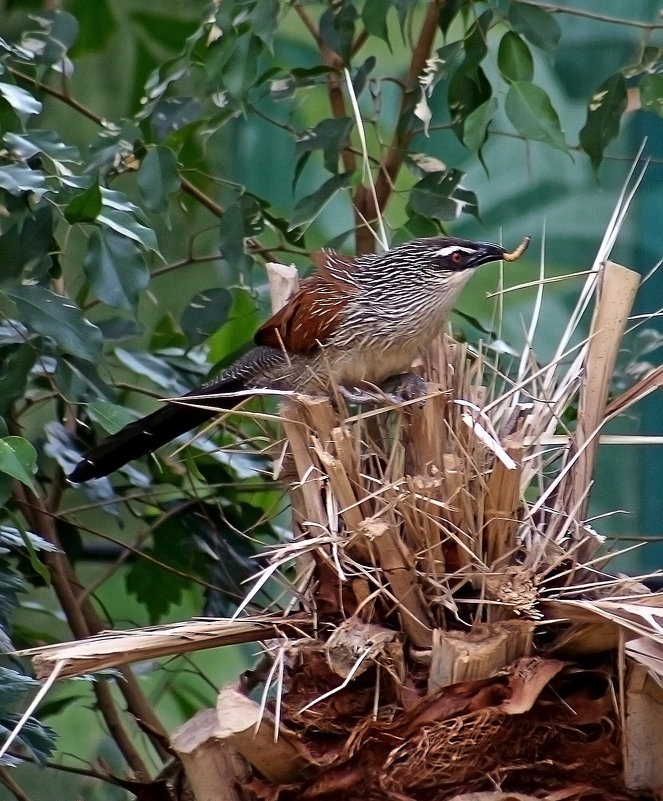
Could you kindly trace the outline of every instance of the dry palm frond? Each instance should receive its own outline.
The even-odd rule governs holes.
[[[285,617],[262,615],[236,620],[209,618],[124,631],[105,631],[80,641],[38,647],[17,652],[19,656],[31,657],[38,677],[47,678],[57,668],[58,678],[69,678],[127,664],[206,649],[282,637],[302,637],[313,632],[313,621],[305,615]]]

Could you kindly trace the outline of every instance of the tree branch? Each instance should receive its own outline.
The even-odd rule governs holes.
[[[54,591],[75,637],[80,640],[106,628],[88,599],[81,600],[78,590],[82,590],[83,586],[65,554],[61,549],[54,516],[44,505],[43,501],[30,492],[20,482],[14,482],[14,497],[31,529],[39,532],[42,537],[60,550],[53,552],[45,552],[43,558],[50,574]],[[100,710],[110,731],[127,762],[136,775],[148,778],[149,772],[131,738],[122,725],[108,684],[105,680],[94,683],[93,687]],[[134,675],[127,670],[118,686],[125,698],[129,711],[136,717],[160,735],[150,738],[158,753],[164,755],[160,737],[166,737],[165,730],[137,684]]]
[[[437,32],[439,11],[447,0],[432,0],[428,6],[418,39],[415,45],[405,82],[403,94],[393,137],[381,164],[375,183],[376,209],[371,193],[367,187],[360,187],[355,198],[355,207],[360,218],[370,223],[384,210],[393,192],[395,183],[403,161],[404,154],[414,134],[414,130],[408,126],[403,125],[405,115],[409,114],[417,95],[419,75],[423,72],[427,60],[430,56]],[[357,229],[357,253],[370,252],[373,248],[373,234],[367,223],[362,223]]]
[[[4,767],[0,767],[0,784],[3,785],[13,794],[17,801],[31,801],[30,797],[29,797],[13,779],[10,775],[8,770]]]
[[[335,119],[348,116],[345,100],[343,94],[341,77],[344,64],[340,56],[331,49],[324,41],[318,28],[300,3],[295,3],[294,8],[305,26],[315,41],[324,64],[333,70],[327,77],[328,92],[332,114]],[[350,148],[345,148],[341,153],[341,157],[345,171],[353,173],[356,169],[356,157]],[[359,37],[358,41],[360,47],[363,40]]]
[[[621,18],[581,9],[577,9],[562,5],[535,2],[534,0],[518,0],[523,4],[535,6],[552,13],[568,14],[603,22],[605,23],[638,28],[650,31],[663,29],[663,23],[649,23]]]

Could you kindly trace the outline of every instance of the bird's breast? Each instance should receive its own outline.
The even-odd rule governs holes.
[[[358,346],[343,350],[330,349],[325,355],[329,371],[335,383],[351,386],[358,385],[364,382],[379,385],[390,377],[407,371],[428,342],[422,343],[416,339],[411,338],[407,339],[402,338],[394,341],[388,341],[377,339],[367,341]]]

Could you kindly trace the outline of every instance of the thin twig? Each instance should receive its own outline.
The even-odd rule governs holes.
[[[94,779],[113,785],[123,787],[123,782],[109,774],[103,774],[90,768],[79,768],[54,762],[48,760],[43,763],[38,762],[35,758],[27,754],[13,752],[11,749],[7,751],[7,755],[23,762],[58,771]]]
[[[31,799],[13,779],[5,767],[0,766],[0,784],[4,785],[14,796],[19,801],[32,801]]]
[[[58,548],[56,552],[45,552],[43,557],[50,574],[53,588],[74,635],[80,639],[102,630],[105,626],[88,599],[79,603],[78,592],[83,586],[66,555],[61,549],[54,514],[44,506],[44,502],[26,489],[22,484],[14,482],[14,498],[32,529]],[[102,680],[94,683],[93,687],[101,713],[128,764],[137,775],[148,777],[149,772],[131,737],[122,725],[108,683]],[[135,681],[135,676],[127,671],[123,681],[118,682],[118,687],[125,696],[129,708],[137,719],[142,719],[155,735],[150,738],[158,753],[163,754],[159,733],[165,735],[165,730]]]
[[[643,29],[650,31],[659,29],[663,29],[663,23],[649,23],[612,16],[575,8],[553,4],[535,2],[534,0],[519,0],[521,4],[537,7],[550,12],[578,16],[610,24],[615,24]]]

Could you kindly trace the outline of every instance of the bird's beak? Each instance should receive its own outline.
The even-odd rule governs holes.
[[[506,251],[502,246],[491,243],[479,243],[475,252],[466,263],[466,267],[477,267],[487,263],[499,260],[509,261],[514,261],[520,258],[527,249],[531,239],[528,235],[522,242],[513,252]]]

